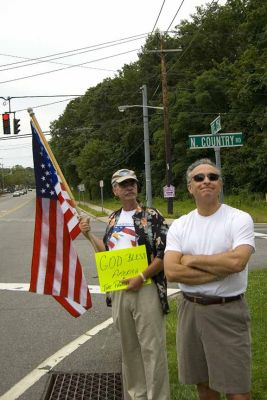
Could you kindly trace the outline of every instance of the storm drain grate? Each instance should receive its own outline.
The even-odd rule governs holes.
[[[53,373],[50,382],[49,387],[44,399],[47,400],[118,400],[123,400],[121,373]]]

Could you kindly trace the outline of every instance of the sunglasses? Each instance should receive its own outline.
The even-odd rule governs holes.
[[[205,179],[206,176],[210,181],[218,181],[220,177],[220,175],[215,173],[209,173],[207,174],[201,173],[194,175],[191,179],[195,181],[196,182],[203,182]]]

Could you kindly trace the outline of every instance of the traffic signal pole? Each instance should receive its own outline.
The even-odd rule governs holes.
[[[6,103],[7,100],[8,102],[8,107],[9,111],[2,114],[3,130],[4,135],[9,135],[11,134],[10,119],[10,114],[13,114],[13,132],[14,134],[18,134],[20,131],[20,119],[15,118],[15,112],[12,112],[11,109],[11,101],[12,97],[7,97],[7,98],[0,96],[0,98],[4,99]],[[6,104],[5,102],[4,105]]]

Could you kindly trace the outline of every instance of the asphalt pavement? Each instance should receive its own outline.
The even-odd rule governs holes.
[[[71,317],[52,297],[34,294],[28,292],[31,262],[35,214],[34,209],[36,193],[32,192],[22,197],[14,198],[10,195],[0,197],[0,252],[1,256],[0,269],[0,333],[1,337],[0,356],[1,363],[0,370],[0,400],[38,400],[42,398],[46,390],[52,372],[61,372],[65,373],[76,372],[90,373],[95,372],[120,372],[121,368],[119,335],[113,326],[111,318],[111,309],[106,307],[104,294],[97,292],[98,282],[93,250],[89,242],[81,234],[74,242],[89,285],[94,307],[77,319]],[[267,234],[267,224],[255,224],[257,251],[250,261],[250,269],[261,267],[267,268],[266,246]],[[97,236],[102,237],[106,225],[107,217],[96,218],[92,216],[92,230]],[[92,209],[97,207],[89,204]],[[169,288],[176,287],[173,283]],[[110,214],[110,209],[105,211]],[[172,220],[166,220],[170,224]]]

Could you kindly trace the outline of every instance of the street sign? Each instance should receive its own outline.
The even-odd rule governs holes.
[[[99,181],[99,185],[102,189],[104,186],[104,181],[102,180]]]
[[[221,120],[219,115],[216,119],[215,119],[210,123],[211,131],[212,134],[215,134],[221,130]]]
[[[237,132],[239,133],[226,133],[215,135],[205,134],[207,135],[189,135],[189,145],[190,149],[208,148],[219,147],[231,147],[242,146],[243,144],[243,136],[242,132]]]
[[[175,187],[173,185],[167,186],[167,185],[163,187],[164,198],[171,198],[175,197]]]
[[[84,192],[85,190],[85,185],[83,184],[79,184],[78,187],[78,191],[80,192]]]

